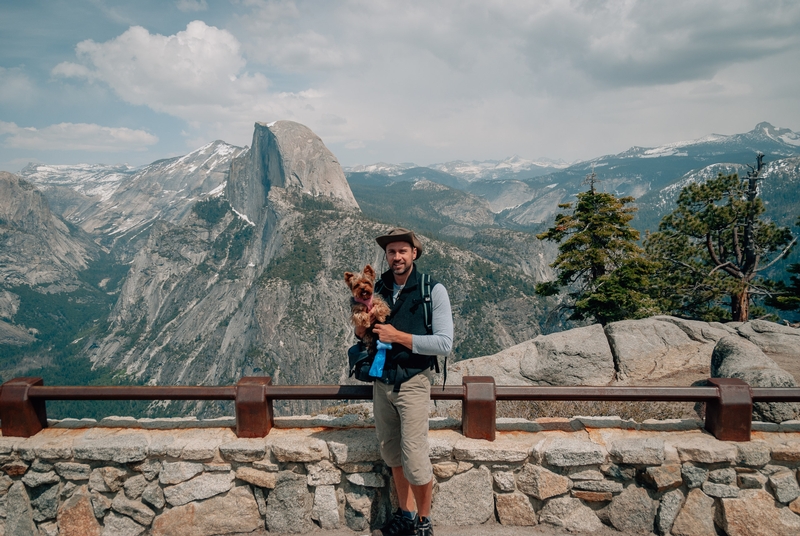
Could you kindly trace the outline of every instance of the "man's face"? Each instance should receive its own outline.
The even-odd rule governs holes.
[[[407,273],[412,267],[417,251],[412,245],[407,242],[401,241],[389,243],[385,250],[388,265],[395,276],[401,276]]]

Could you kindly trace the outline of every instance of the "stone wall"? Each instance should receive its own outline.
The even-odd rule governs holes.
[[[381,524],[394,510],[390,472],[382,462],[372,427],[322,428],[318,417],[281,420],[281,426],[313,425],[305,428],[276,428],[264,439],[239,439],[220,421],[187,428],[160,428],[192,425],[182,421],[139,421],[120,419],[97,423],[62,421],[28,439],[0,437],[0,521],[6,535],[205,535],[258,532],[297,533],[348,527],[357,532]],[[572,419],[543,419],[530,423],[501,419],[496,442],[466,439],[456,429],[432,429],[429,450],[435,473],[433,520],[438,525],[521,525],[548,524],[574,531],[592,531],[604,525],[631,532],[715,536],[715,527],[732,536],[755,534],[800,534],[800,487],[797,476],[800,465],[800,423],[756,424],[751,443],[720,442],[699,429],[698,421],[667,421],[636,424],[613,418],[580,418]],[[442,428],[446,421],[432,421],[433,428]]]

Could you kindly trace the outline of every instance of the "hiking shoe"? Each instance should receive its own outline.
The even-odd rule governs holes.
[[[416,516],[413,520],[407,517],[403,514],[402,509],[398,509],[391,520],[385,525],[381,529],[377,529],[372,532],[372,536],[414,536],[419,533],[416,530]]]
[[[415,536],[434,536],[432,525],[430,518],[425,518],[417,517],[416,522],[416,529]]]

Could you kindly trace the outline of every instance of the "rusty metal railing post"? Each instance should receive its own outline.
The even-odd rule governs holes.
[[[496,386],[493,376],[464,376],[462,380],[464,395],[462,403],[462,432],[465,437],[476,439],[495,440],[496,430]]]
[[[236,435],[241,438],[258,438],[265,437],[273,426],[273,413],[272,400],[266,398],[266,386],[271,385],[271,377],[242,377],[237,384],[235,402],[236,424]]]
[[[752,392],[749,385],[740,379],[732,378],[710,378],[709,383],[718,388],[719,396],[717,400],[707,402],[706,407],[705,429],[718,439],[724,441],[750,441],[752,415],[753,405]]]
[[[18,377],[3,383],[0,393],[0,420],[2,424],[2,436],[31,437],[47,426],[47,419],[45,401],[31,399],[28,395],[29,389],[33,386],[43,385],[43,379],[39,377]]]

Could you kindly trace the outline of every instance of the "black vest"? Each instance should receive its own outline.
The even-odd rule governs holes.
[[[396,302],[393,305],[392,297],[394,282],[394,276],[390,269],[381,275],[382,285],[378,285],[380,294],[391,308],[391,313],[386,322],[400,331],[414,335],[425,335],[430,334],[425,323],[421,285],[421,275],[414,264],[412,271]],[[413,353],[411,349],[403,346],[398,343],[393,343],[392,348],[388,350],[383,375],[379,381],[395,385],[394,390],[398,391],[402,383],[420,372],[434,367],[436,356],[423,355]],[[437,282],[431,281],[431,289]]]

